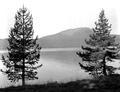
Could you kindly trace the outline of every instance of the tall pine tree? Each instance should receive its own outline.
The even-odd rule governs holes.
[[[35,65],[38,63],[40,56],[40,51],[41,47],[36,43],[37,39],[37,36],[36,39],[33,39],[34,30],[33,29],[33,22],[32,15],[28,11],[27,9],[23,7],[24,8],[20,8],[18,12],[16,13],[15,18],[15,23],[13,28],[11,28],[8,40],[9,44],[8,51],[8,56],[6,57],[2,56],[2,60],[4,65],[6,66],[6,70],[2,70],[2,72],[6,73],[8,77],[8,79],[12,81],[12,82],[16,82],[20,80],[22,80],[22,84],[24,87],[25,83],[25,80],[31,80],[38,79],[38,77],[36,77],[37,73],[36,69],[42,66],[42,64],[40,65]]]
[[[115,67],[107,65],[108,62],[112,62],[116,61],[113,59],[119,59],[119,52],[118,54],[120,47],[120,46],[117,42],[116,44],[115,38],[117,37],[111,35],[110,33],[111,31],[111,26],[108,22],[108,19],[105,17],[104,10],[102,10],[99,16],[99,18],[97,22],[95,22],[95,28],[93,28],[93,34],[90,35],[88,40],[85,40],[86,44],[86,46],[83,46],[81,47],[82,51],[78,52],[77,53],[78,56],[82,58],[82,62],[79,63],[80,67],[94,76],[99,76],[101,75],[106,76],[110,74],[115,73],[113,72],[117,69]]]

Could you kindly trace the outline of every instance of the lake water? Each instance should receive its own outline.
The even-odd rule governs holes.
[[[89,73],[84,72],[80,67],[78,63],[79,62],[82,60],[76,55],[76,52],[80,50],[79,48],[55,48],[49,49],[51,48],[45,48],[47,49],[42,49],[41,51],[41,55],[40,59],[39,64],[43,64],[43,66],[42,67],[38,69],[38,75],[36,75],[40,78],[38,80],[28,81],[25,82],[28,84],[42,84],[55,81],[60,82],[65,82],[77,80],[89,78],[91,77],[87,74]],[[11,83],[4,74],[0,73],[0,87],[4,87],[14,85],[21,85],[21,81],[15,84],[16,83]],[[109,63],[107,63],[113,66],[118,67],[120,66],[119,61],[119,59],[117,62]],[[7,53],[7,51],[0,51],[0,57],[3,53]],[[4,65],[3,67],[2,62],[0,62],[0,68],[4,68]]]
[[[47,49],[42,49],[41,51],[41,55],[40,59],[39,64],[43,64],[43,66],[42,67],[38,69],[38,75],[36,75],[40,78],[38,80],[28,81],[25,83],[30,84],[41,84],[49,82],[57,81],[58,82],[65,82],[77,80],[81,79],[85,79],[91,76],[89,76],[89,75],[82,70],[81,69],[79,66],[78,62],[82,60],[76,55],[76,51],[79,51],[79,48],[65,48],[67,49],[59,48],[54,48],[52,49],[48,48],[50,49],[45,48]],[[21,83],[21,81],[15,84],[16,83],[10,83],[9,79],[8,81],[6,76],[7,75],[5,75],[1,73],[0,74],[0,87],[4,87],[14,85],[20,85]],[[4,68],[4,65],[3,67],[2,62],[0,62],[1,68]],[[1,53],[6,53],[6,51],[2,51],[0,53],[3,54]]]

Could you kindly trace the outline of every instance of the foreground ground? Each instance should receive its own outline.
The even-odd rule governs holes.
[[[41,85],[27,85],[24,87],[20,86],[14,87],[2,88],[1,87],[0,92],[120,92],[120,75],[110,75],[112,76],[104,77],[103,77],[97,80],[80,80],[66,83],[62,83],[60,84],[56,82],[52,83],[45,84]]]

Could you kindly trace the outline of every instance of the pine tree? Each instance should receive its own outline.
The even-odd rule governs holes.
[[[118,68],[116,68],[112,66],[107,65],[108,62],[112,62],[116,61],[113,59],[119,59],[119,56],[120,58],[118,51],[119,53],[120,46],[115,40],[116,36],[114,36],[110,34],[111,30],[111,26],[108,22],[108,19],[105,17],[104,10],[102,10],[99,16],[99,18],[97,22],[95,22],[95,28],[93,28],[93,34],[90,35],[88,40],[85,40],[86,46],[83,46],[81,47],[82,51],[77,52],[77,55],[82,58],[82,62],[79,62],[80,67],[91,74],[96,77],[96,76],[100,76],[101,75],[106,76],[110,74],[114,73],[114,71]]]
[[[36,36],[36,39],[33,39],[34,30],[33,29],[33,21],[32,16],[29,11],[28,12],[27,8],[22,7],[24,8],[20,8],[18,12],[16,13],[15,18],[15,23],[13,28],[11,28],[9,35],[8,41],[9,43],[8,52],[8,56],[6,57],[2,56],[2,60],[4,65],[6,66],[6,70],[2,70],[2,72],[6,73],[8,77],[9,80],[11,80],[11,82],[19,82],[17,81],[22,80],[22,84],[24,87],[25,83],[25,80],[31,80],[38,79],[38,77],[36,77],[37,73],[36,69],[40,67],[43,65],[35,65],[38,63],[40,56],[40,51],[41,47],[36,42],[38,38]]]

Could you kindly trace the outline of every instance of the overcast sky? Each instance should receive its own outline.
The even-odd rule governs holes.
[[[120,20],[120,5],[119,0],[1,0],[0,5],[0,38],[7,38],[8,36],[9,30],[12,26],[13,27],[14,22],[14,18],[16,11],[20,8],[24,6],[29,9],[29,10],[33,16],[33,20],[34,24],[35,35],[37,35],[40,37],[42,37],[48,35],[54,34],[67,29],[83,27],[90,27],[90,28],[94,27],[94,23],[98,18],[98,16],[101,10],[104,9],[105,11],[106,16],[109,20],[109,21],[112,25],[112,33],[115,33],[120,34],[120,26],[119,28]]]

